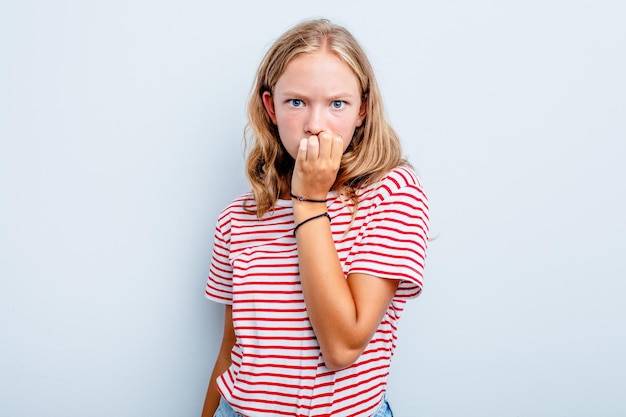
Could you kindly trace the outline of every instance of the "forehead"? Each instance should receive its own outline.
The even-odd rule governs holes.
[[[350,67],[334,53],[325,51],[310,53],[304,53],[297,56],[291,60],[278,80],[275,87],[276,90],[295,89],[334,91],[359,94],[359,83],[357,77]]]

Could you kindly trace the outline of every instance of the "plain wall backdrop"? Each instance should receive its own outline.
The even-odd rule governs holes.
[[[198,416],[221,335],[222,306],[203,299],[216,216],[231,199],[247,190],[242,145],[246,101],[257,65],[273,39],[304,18],[327,17],[348,27],[363,44],[375,67],[390,120],[402,138],[406,153],[420,174],[430,198],[433,241],[430,247],[423,294],[406,306],[388,392],[397,417],[626,416],[626,302],[626,183],[626,79],[626,4],[620,1],[402,1],[232,2],[139,0],[81,1],[1,1],[0,5],[0,415],[16,417],[145,417]]]

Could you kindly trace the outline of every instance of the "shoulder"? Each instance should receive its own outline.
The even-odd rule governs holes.
[[[387,173],[378,181],[366,187],[361,190],[361,195],[366,198],[378,198],[383,200],[390,196],[400,193],[407,193],[421,196],[423,199],[425,196],[421,182],[415,171],[410,166],[398,166]]]
[[[421,182],[415,171],[411,167],[405,166],[399,166],[388,172],[379,182],[381,185],[386,187],[393,191],[402,189],[408,187],[417,187],[422,188]]]
[[[243,218],[251,216],[256,216],[256,206],[252,192],[247,192],[234,199],[221,211],[218,217],[218,226],[230,223],[234,219]]]

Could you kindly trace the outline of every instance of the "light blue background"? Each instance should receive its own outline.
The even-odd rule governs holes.
[[[626,416],[626,305],[626,221],[625,150],[626,128],[626,6],[621,1],[392,1],[240,2],[116,0],[108,1],[20,1],[0,2],[0,415],[16,417],[160,417],[198,416],[221,333],[221,307],[203,299],[214,225],[220,209],[248,188],[243,174],[242,137],[245,103],[258,62],[273,39],[302,18],[325,16],[349,27],[366,48],[377,71],[389,115],[431,196],[432,234],[424,294],[406,307],[388,393],[397,416],[534,417]]]

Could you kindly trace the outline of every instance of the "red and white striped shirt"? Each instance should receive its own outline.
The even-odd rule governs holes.
[[[231,305],[236,342],[231,354],[232,365],[218,380],[218,389],[227,402],[238,412],[246,416],[369,416],[375,411],[385,392],[390,363],[397,340],[397,324],[407,299],[416,297],[421,291],[428,236],[428,206],[426,197],[414,172],[406,167],[397,167],[377,183],[358,191],[359,205],[352,225],[351,203],[333,193],[328,196],[327,209],[332,219],[331,230],[345,276],[354,273],[364,273],[387,279],[400,279],[401,283],[384,317],[371,340],[357,361],[349,367],[336,371],[326,368],[306,310],[299,277],[297,245],[293,234],[294,224],[291,200],[279,200],[274,209],[258,220],[251,193],[241,196],[224,209],[217,222],[212,259],[206,290],[207,298]],[[251,211],[244,211],[244,202]]]

